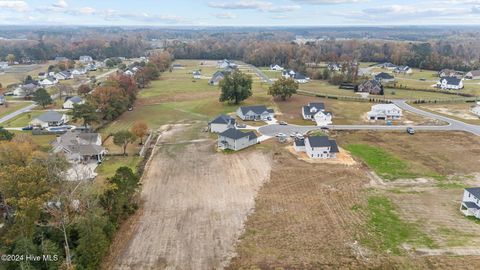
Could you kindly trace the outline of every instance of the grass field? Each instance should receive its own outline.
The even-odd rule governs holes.
[[[23,81],[29,74],[34,78],[38,76],[38,73],[46,71],[51,63],[51,61],[44,64],[36,65],[17,65],[11,66],[10,70],[6,73],[0,74],[0,82],[5,88],[9,85],[19,83]]]
[[[113,176],[118,168],[124,166],[131,168],[135,173],[137,169],[137,166],[140,162],[142,158],[138,156],[119,157],[113,156],[108,156],[97,169],[96,171],[99,175],[101,177],[104,179],[108,178]]]
[[[43,113],[42,111],[32,111],[30,112],[24,113],[4,123],[4,127],[23,127],[27,126],[30,122],[32,120],[37,116]]]
[[[418,225],[404,221],[399,216],[394,205],[387,197],[381,196],[372,196],[368,198],[368,211],[370,215],[370,218],[367,224],[368,230],[375,236],[362,239],[365,245],[387,252],[397,255],[404,253],[403,247],[402,249],[400,244],[408,243],[412,243],[418,246],[422,246],[432,248],[436,246],[433,240],[420,230]]]
[[[32,104],[31,102],[9,102],[8,105],[8,107],[3,106],[5,105],[0,105],[0,117],[2,117],[11,113],[24,107],[26,107]]]

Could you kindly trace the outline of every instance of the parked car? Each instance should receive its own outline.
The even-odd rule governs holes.
[[[421,78],[418,80],[422,81],[426,81],[426,79],[425,78]]]
[[[322,125],[321,130],[329,130],[329,127],[325,126],[323,126]]]
[[[22,130],[26,131],[33,130],[33,127],[31,126],[25,126],[27,127],[23,127]]]
[[[280,125],[288,125],[288,123],[284,121],[280,121],[279,124]]]
[[[408,127],[406,131],[407,131],[407,133],[411,135],[415,134],[415,130],[411,127]]]
[[[128,110],[129,111],[133,111],[133,107],[129,107]]]
[[[267,120],[270,121],[273,119],[271,117],[267,117]]]
[[[286,137],[287,135],[283,133],[278,133],[277,132],[276,137]]]
[[[246,124],[237,124],[237,126],[236,124],[237,128],[246,128]]]

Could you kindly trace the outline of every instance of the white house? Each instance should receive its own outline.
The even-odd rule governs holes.
[[[21,85],[14,89],[13,94],[15,96],[23,97],[32,95],[35,91],[39,89],[39,86],[33,83],[28,83],[30,84]]]
[[[75,163],[86,162],[93,161],[97,163],[101,162],[104,158],[107,152],[105,148],[102,147],[102,139],[100,133],[90,133],[78,131],[69,131],[64,134],[56,138],[56,140],[52,142],[52,149],[54,153],[64,153],[68,161]]]
[[[68,122],[68,118],[66,114],[62,114],[54,111],[49,111],[40,115],[33,119],[30,123],[31,126],[45,128],[55,126],[60,126]]]
[[[48,77],[44,79],[39,82],[40,85],[44,87],[52,86],[57,84],[58,82],[58,80],[54,77]]]
[[[6,99],[4,95],[2,94],[0,94],[0,105],[3,105],[5,103]]]
[[[80,62],[83,63],[89,63],[93,62],[93,58],[91,56],[85,55],[84,56],[80,56],[79,59]]]
[[[327,64],[327,68],[331,71],[338,71],[342,70],[342,64],[331,62]]]
[[[395,74],[396,73],[405,74],[411,74],[413,72],[411,68],[408,66],[399,66],[394,69]]]
[[[315,121],[319,126],[323,125],[327,125],[332,123],[332,115],[330,112],[326,112],[325,109],[324,103],[310,103],[306,106],[302,106],[302,113],[303,119]]]
[[[326,136],[310,136],[303,139],[295,139],[294,144],[294,149],[298,152],[305,152],[309,158],[316,159],[321,159],[336,158],[336,154],[339,153],[338,145],[335,140],[331,140]]]
[[[309,82],[310,78],[300,73],[296,73],[293,77],[294,81],[301,84],[304,84]]]
[[[194,71],[193,74],[194,79],[201,79],[202,77],[202,76],[201,72],[197,70],[198,71]]]
[[[242,106],[238,108],[236,112],[237,116],[243,120],[268,120],[268,118],[273,118],[274,116],[274,111],[271,109],[267,109],[266,106],[262,105],[257,105],[259,106]]]
[[[275,71],[283,71],[284,69],[284,68],[278,65],[279,64],[276,64],[272,65],[274,64],[270,65],[270,70]]]
[[[480,187],[476,187],[472,188],[466,188],[464,191],[462,202],[460,207],[460,211],[466,216],[473,216],[477,218],[478,219],[480,219]]]
[[[223,150],[228,149],[236,151],[246,148],[250,146],[258,143],[258,139],[256,134],[252,131],[248,132],[243,132],[233,128],[231,128],[226,130],[218,135],[218,147]]]
[[[78,76],[85,75],[87,72],[87,70],[83,68],[79,68],[81,69],[74,69],[71,73],[72,76]]]
[[[390,119],[394,120],[399,119],[402,117],[402,111],[399,107],[394,104],[376,104],[371,107],[371,111],[367,113],[367,116],[369,120],[385,120]]]
[[[225,115],[220,115],[208,123],[208,127],[210,132],[215,133],[221,133],[227,130],[228,129],[235,128],[235,126],[236,120],[233,118],[229,116]]]
[[[437,87],[442,89],[455,90],[463,89],[464,86],[463,83],[462,79],[455,77],[442,77],[437,83]]]
[[[286,70],[282,71],[282,77],[287,78],[285,79],[292,78],[295,76],[296,72],[292,70]]]
[[[393,70],[397,68],[397,66],[389,62],[385,62],[385,63],[378,65],[382,68],[390,70]]]
[[[214,73],[212,77],[209,81],[209,84],[212,85],[219,85],[220,81],[222,81],[225,77],[225,72],[221,71],[218,71]]]
[[[85,103],[85,100],[82,98],[78,96],[73,96],[75,97],[68,98],[64,103],[62,107],[65,109],[72,109],[74,108],[74,104],[80,105]]]
[[[223,69],[229,68],[236,69],[237,67],[237,65],[232,61],[225,59],[223,60],[218,62],[218,67],[222,68]]]

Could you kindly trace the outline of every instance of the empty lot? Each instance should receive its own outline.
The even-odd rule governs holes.
[[[233,245],[241,233],[246,216],[253,209],[256,192],[270,176],[270,157],[260,151],[245,151],[240,154],[226,154],[213,152],[213,141],[189,142],[179,142],[178,138],[185,130],[186,126],[179,126],[164,134],[157,153],[153,158],[144,176],[141,196],[145,203],[127,229],[119,234],[119,238],[127,238],[115,243],[118,248],[112,248],[116,251],[110,258],[114,269],[217,269],[227,265],[234,249]]]

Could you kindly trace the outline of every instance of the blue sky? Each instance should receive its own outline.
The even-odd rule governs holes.
[[[55,25],[59,24],[80,25],[138,25],[161,26],[290,26],[360,25],[412,25],[465,24],[480,25],[480,0],[424,0],[420,1],[408,0],[401,1],[379,0],[178,0],[174,1],[154,0],[131,0],[127,1],[99,0],[0,0],[0,24],[33,25]]]

